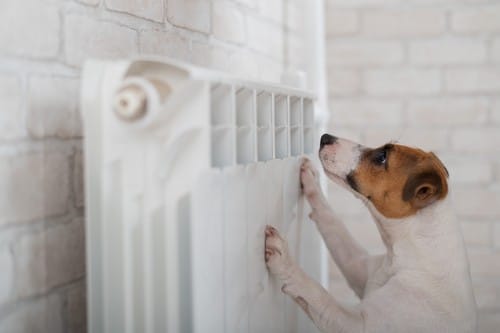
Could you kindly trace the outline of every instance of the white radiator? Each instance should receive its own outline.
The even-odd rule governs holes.
[[[319,281],[322,274],[321,243],[312,223],[307,220],[308,208],[301,195],[299,177],[300,156],[317,152],[315,125],[315,96],[305,91],[240,80],[170,61],[151,59],[112,62],[95,61],[85,64],[82,85],[82,109],[85,125],[86,223],[89,332],[97,333],[155,332],[218,333],[315,332],[313,326],[294,302],[281,293],[278,283],[267,273],[264,261],[264,228],[267,223],[276,226],[288,239],[292,253],[310,275]]]

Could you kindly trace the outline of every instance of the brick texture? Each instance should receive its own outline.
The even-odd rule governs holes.
[[[500,63],[500,38],[496,38],[492,43],[491,53],[491,57],[492,61],[496,63]]]
[[[327,36],[335,36],[350,35],[356,32],[359,28],[359,21],[358,13],[353,10],[342,10],[332,9],[327,13],[326,22],[326,30]]]
[[[396,125],[401,123],[402,111],[402,107],[401,103],[369,100],[365,101],[351,100],[343,100],[330,103],[330,107],[332,108],[332,117],[334,117],[334,122],[338,125],[356,125],[360,126],[366,123],[372,124],[370,126],[391,125]]]
[[[16,259],[16,276],[18,276],[16,283],[17,296],[21,298],[42,293],[56,286],[62,285],[82,277],[84,273],[84,242],[83,221],[79,219],[70,223],[57,226],[44,231],[26,235],[21,238],[14,246],[13,252]]]
[[[163,12],[164,14],[163,2],[154,0],[105,0],[106,5],[109,9],[123,12],[145,18],[160,22],[163,22]]]
[[[228,62],[229,54],[226,50],[215,47],[209,43],[203,42],[199,42],[195,41],[192,42],[191,55],[191,61],[195,64],[201,66],[207,67],[209,65],[216,69],[222,70],[226,70]]]
[[[355,66],[384,65],[401,63],[403,58],[403,48],[400,44],[393,42],[354,42],[336,41],[328,44],[328,48],[329,60],[331,65],[346,66]]]
[[[0,195],[0,209],[2,213],[0,224],[22,222],[39,219],[49,216],[64,215],[68,209],[69,181],[69,158],[62,153],[33,153],[14,156],[10,155],[0,157],[0,178],[2,182],[2,191]]]
[[[498,143],[500,139],[500,131],[495,128],[480,128],[476,129],[466,129],[454,131],[451,140],[452,148],[457,151],[472,153],[496,153],[500,152],[500,147]]]
[[[495,124],[500,124],[500,99],[495,99],[493,102],[492,109],[490,115],[490,120]]]
[[[426,9],[416,9],[414,8],[410,10],[392,9],[386,9],[370,11],[365,12],[362,16],[362,34],[375,37],[424,37],[438,35],[445,31],[445,14],[442,10]]]
[[[63,333],[63,319],[61,314],[63,306],[61,299],[58,295],[52,295],[48,297],[36,299],[24,306],[16,309],[0,321],[0,332],[3,333],[19,332],[42,333],[50,332],[53,333]]]
[[[479,64],[485,62],[487,55],[487,49],[486,44],[483,40],[469,39],[455,39],[447,40],[438,39],[434,40],[418,41],[410,44],[409,52],[410,54],[410,62],[419,65],[439,65],[462,64]]]
[[[169,30],[170,31],[156,30],[146,30],[140,32],[140,52],[147,54],[154,54],[167,56],[178,59],[185,59],[189,58],[191,52],[189,42],[175,31]]]
[[[210,6],[210,2],[206,0],[167,0],[167,17],[170,22],[175,25],[195,31],[209,33],[211,28]]]
[[[332,96],[353,95],[360,92],[361,86],[361,78],[358,71],[354,70],[342,69],[337,68],[330,70],[328,77],[328,85],[329,91]]]
[[[77,151],[74,156],[73,161],[73,182],[74,202],[76,207],[80,208],[84,206],[84,169],[83,162],[84,164],[83,155],[81,151]]]
[[[0,19],[8,29],[0,30],[0,61],[0,118],[2,149],[0,157],[0,178],[3,182],[0,197],[0,332],[85,332],[85,319],[83,264],[83,175],[78,106],[74,102],[78,93],[79,68],[87,57],[113,58],[143,54],[163,55],[254,78],[277,81],[284,69],[304,69],[307,55],[301,33],[304,2],[291,0],[79,0],[73,1],[3,0]],[[500,41],[499,5],[493,1],[326,0],[327,52],[333,130],[371,146],[394,140],[437,151],[449,167],[458,211],[469,247],[480,314],[480,332],[495,332],[500,316],[500,287],[494,282],[499,278],[500,220],[499,203],[500,162],[498,151],[500,116],[499,89]],[[352,232],[374,252],[381,250],[377,232],[364,208],[351,198],[342,198],[332,191],[335,210],[345,218]],[[354,303],[356,299],[337,273],[332,283],[332,289],[340,299]],[[3,304],[13,311],[2,312]]]
[[[13,260],[8,248],[4,247],[0,249],[0,267],[2,267],[2,273],[0,276],[0,307],[4,304],[11,299],[14,280]]]
[[[494,172],[492,165],[485,159],[476,159],[465,161],[459,158],[454,158],[448,159],[444,155],[442,159],[448,169],[453,171],[450,175],[450,181],[453,185],[458,184],[488,184],[494,180]]]
[[[100,2],[100,0],[76,0],[79,2],[83,4],[94,6],[98,5]]]
[[[276,59],[283,59],[283,47],[284,43],[283,36],[283,31],[281,27],[262,19],[251,16],[247,16],[248,34],[248,43],[249,47]]]
[[[498,250],[499,248],[500,250],[500,224],[496,223],[494,226],[493,236],[494,248]]]
[[[79,103],[81,66],[89,58],[111,59],[141,55],[164,56],[249,78],[278,82],[284,70],[305,70],[305,64],[303,8],[306,2],[291,0],[24,0],[2,0],[0,9],[0,153],[0,333],[26,332],[77,333],[86,332],[84,224],[84,153],[82,145],[82,123]]]
[[[81,137],[81,123],[77,108],[79,88],[78,80],[73,78],[55,77],[33,77],[29,79],[29,86],[28,90],[29,96],[27,125],[30,135],[37,138],[54,136],[64,138]]]
[[[227,41],[237,43],[244,43],[246,38],[245,33],[245,19],[241,10],[235,6],[226,2],[219,2],[214,2],[213,9],[213,32],[215,37]]]
[[[23,124],[24,118],[22,110],[22,102],[23,98],[20,79],[14,75],[4,75],[0,74],[0,139],[16,139],[25,136],[26,131]]]
[[[446,88],[449,92],[460,93],[496,93],[500,88],[500,67],[481,67],[479,68],[466,68],[450,69],[445,72],[445,84]]]
[[[498,18],[500,14],[500,5],[494,3],[490,5],[485,5],[460,9],[455,10],[452,14],[451,21],[452,30],[462,33],[494,32],[500,32],[500,22]]]
[[[66,60],[68,64],[76,66],[81,66],[84,60],[91,57],[108,58],[112,58],[130,56],[137,53],[137,32],[129,28],[107,22],[105,22],[77,14],[70,14],[66,17],[65,24],[65,50]]]
[[[454,206],[459,218],[470,257],[479,316],[479,333],[490,333],[498,331],[500,312],[500,251],[500,153],[500,4],[494,1],[445,0],[423,1],[379,0],[326,0],[326,28],[330,118],[329,131],[373,147],[392,141],[436,152],[450,171],[450,188]],[[340,189],[332,187],[329,191],[333,209],[344,220],[355,237],[373,254],[384,250],[377,242],[378,233],[365,208],[344,197]],[[330,288],[341,301],[356,304],[341,274],[333,263]]]
[[[482,125],[487,122],[490,104],[487,98],[477,98],[460,97],[456,98],[441,98],[412,100],[408,106],[408,121],[411,123],[429,127],[429,126],[470,125]]]
[[[431,95],[439,93],[441,87],[440,72],[434,69],[374,69],[366,72],[365,77],[365,88],[368,94],[377,95]]]
[[[20,2],[15,0],[3,0],[0,15],[0,20],[2,23],[2,29],[0,29],[0,54],[4,53],[12,55],[17,55],[26,56],[34,58],[53,58],[57,56],[59,51],[60,19],[59,21],[58,9],[55,5],[41,1],[35,0],[28,0]]]
[[[79,284],[73,288],[68,291],[67,296],[67,303],[66,316],[68,321],[67,324],[67,331],[70,333],[87,333],[86,316],[86,290],[84,284]]]

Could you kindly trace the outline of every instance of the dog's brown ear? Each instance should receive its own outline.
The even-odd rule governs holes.
[[[410,175],[407,180],[403,190],[403,200],[410,203],[414,208],[418,209],[423,208],[444,197],[447,193],[447,188],[446,175],[435,169],[430,169]]]
[[[432,152],[430,152],[430,154],[435,160],[441,168],[445,171],[447,178],[449,178],[449,174],[448,170],[445,166],[443,162]]]

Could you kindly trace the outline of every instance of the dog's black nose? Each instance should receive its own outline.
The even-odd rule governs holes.
[[[333,144],[337,139],[337,138],[331,135],[327,134],[323,134],[321,137],[320,142],[320,149],[324,147],[322,146]]]

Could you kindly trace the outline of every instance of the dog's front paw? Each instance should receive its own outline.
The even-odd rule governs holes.
[[[305,159],[301,166],[300,178],[301,178],[302,191],[310,203],[316,200],[321,198],[322,194],[321,189],[319,182],[319,173],[310,160]]]
[[[265,230],[265,262],[270,272],[283,282],[287,280],[292,273],[294,264],[289,254],[287,242],[281,237],[276,229],[271,226],[267,226]]]

